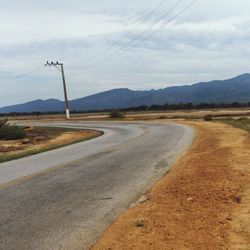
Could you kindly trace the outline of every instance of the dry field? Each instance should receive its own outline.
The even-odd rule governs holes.
[[[236,117],[242,117],[240,116],[250,117],[250,109],[243,108],[241,109],[235,109],[223,109],[201,110],[175,111],[157,112],[128,112],[124,120],[145,120],[160,119],[195,118],[201,118],[205,115],[212,115],[218,117],[229,117],[227,116]],[[41,115],[37,116],[35,115],[31,116],[27,116],[9,117],[9,120],[33,120],[31,121],[40,120],[65,120],[65,115],[60,114],[58,115]],[[105,120],[109,119],[109,113],[101,112],[99,113],[72,114],[72,120]]]

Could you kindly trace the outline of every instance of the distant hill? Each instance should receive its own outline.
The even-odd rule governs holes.
[[[61,101],[55,99],[43,100],[39,100],[41,99],[29,102],[22,104],[14,105],[1,108],[0,109],[0,113],[7,113],[18,112],[22,113],[29,112],[46,112],[50,111],[54,112],[61,111],[64,109],[64,103]]]
[[[183,103],[191,103],[195,104],[204,103],[231,103],[235,102],[244,103],[250,102],[250,74],[244,74],[227,80],[219,81],[203,82],[192,85],[179,86],[175,87],[170,87],[158,90],[140,91],[134,91],[127,89],[115,89],[107,91],[86,97],[70,101],[70,110],[81,111],[102,110],[135,107],[143,105],[151,105],[155,104],[162,105],[166,103],[172,104]],[[61,101],[53,99],[47,100],[37,100],[17,105],[0,108],[0,113],[21,112],[45,112],[52,111],[50,112],[63,111],[64,107],[64,103]]]

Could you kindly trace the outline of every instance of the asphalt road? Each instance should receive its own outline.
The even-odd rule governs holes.
[[[104,131],[104,135],[95,139],[37,155],[10,162],[0,164],[0,249],[37,250],[70,249],[87,249],[98,239],[105,228],[120,214],[125,210],[145,192],[168,170],[170,165],[175,159],[191,142],[193,138],[193,130],[185,126],[155,123],[141,123],[85,122],[76,122],[72,123],[58,123],[48,124],[52,126],[61,126],[79,128],[92,128]]]

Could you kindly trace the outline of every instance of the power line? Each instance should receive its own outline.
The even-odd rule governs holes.
[[[20,79],[27,76],[36,74],[36,73],[44,71],[44,69],[42,68],[40,68],[32,71],[28,71],[24,73],[15,75],[11,78],[15,79]]]
[[[142,23],[146,21],[162,6],[167,2],[167,0],[163,0],[149,13],[133,28],[125,33],[121,38],[115,41],[108,47],[102,50],[98,53],[95,55],[95,59],[102,56],[102,55],[111,50],[124,39],[126,38],[135,31],[137,30],[137,29],[141,24]],[[89,65],[89,61],[88,64],[81,64],[77,65],[77,67],[82,66]]]
[[[173,5],[170,9],[154,22],[146,29],[141,32],[127,44],[119,49],[113,53],[105,57],[104,57],[97,61],[93,64],[89,64],[85,66],[81,67],[76,67],[71,69],[78,69],[87,68],[91,67],[91,68],[97,65],[104,60],[112,58],[117,55],[115,54],[119,54],[123,51],[130,47],[134,42],[142,37],[149,31],[157,24],[165,18],[173,11],[183,2],[186,0],[179,0],[178,2]]]
[[[197,0],[193,0],[192,2],[180,11],[175,15],[168,20],[167,23],[165,23],[160,27],[152,32],[147,36],[143,38],[144,39],[138,41],[138,43],[133,45],[133,43],[137,40],[135,39],[129,43],[131,45],[126,47],[122,48],[118,51],[120,53],[116,53],[110,56],[112,57],[108,58],[108,62],[112,61],[123,54],[131,50],[136,47],[142,43],[146,40],[148,39],[161,29],[171,22],[175,20],[176,18],[182,14],[193,5],[197,2]],[[91,68],[98,65],[101,62],[98,62],[94,65],[90,65],[92,66]],[[147,32],[142,32],[145,33]]]
[[[104,60],[109,58],[109,62],[138,46],[146,40],[150,38],[152,36],[167,24],[168,24],[174,20],[192,6],[197,0],[192,1],[191,3],[175,15],[169,19],[166,23],[157,29],[152,32],[150,32],[150,34],[143,38],[144,35],[149,31],[157,24],[168,16],[171,12],[175,10],[178,5],[179,5],[186,0],[180,0],[175,4],[163,15],[154,22],[145,30],[141,32],[126,45],[113,53],[107,56],[102,58],[98,61],[94,62],[94,64],[89,64],[85,66],[81,67],[67,68],[71,69],[92,68],[96,66]],[[118,40],[111,44],[111,46],[104,50],[99,53],[99,56],[112,49],[117,44],[125,38],[129,36],[131,34],[138,28],[140,24],[137,24],[134,28],[130,30],[126,33]],[[151,12],[142,19],[144,21],[150,18],[161,6],[165,4],[166,0],[164,0],[159,3]],[[36,70],[30,71],[14,76],[15,79],[19,79],[23,77],[37,73],[42,71],[42,69],[38,69]],[[137,40],[139,42],[135,44],[134,44]],[[59,70],[58,67],[57,70]]]
[[[130,48],[130,44],[131,45],[136,41],[141,38],[157,24],[161,21],[165,19],[171,12],[175,10],[175,8],[183,2],[185,1],[183,0],[181,0],[179,1],[163,15],[158,19],[157,20],[156,22],[152,24],[145,30],[138,35],[131,41],[127,44],[127,46],[118,50],[118,52],[121,52],[125,50],[126,52],[127,48]],[[118,53],[114,53],[115,56]],[[170,23],[172,21],[171,19]]]
[[[30,75],[43,71],[42,70],[41,68],[36,70],[26,72],[21,74],[15,75],[13,78],[17,79]]]
[[[131,51],[134,48],[141,44],[145,41],[149,39],[151,37],[161,29],[171,22],[175,20],[176,18],[182,14],[198,1],[199,0],[193,0],[193,1],[179,12],[167,21],[167,23],[166,23],[157,29],[152,32],[147,36],[145,37],[140,41],[136,44],[131,46],[132,47],[127,48],[125,52]],[[116,58],[118,56],[120,56],[120,54],[115,57]],[[112,58],[111,59],[112,61]]]

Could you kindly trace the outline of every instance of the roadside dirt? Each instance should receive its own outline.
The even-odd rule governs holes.
[[[149,199],[136,207],[130,209],[119,217],[106,231],[100,240],[93,246],[91,250],[142,249],[152,250],[185,249],[250,249],[250,137],[248,133],[230,126],[219,123],[189,122],[185,124],[192,125],[196,130],[197,134],[195,142],[185,155],[172,167],[171,171],[148,192]]]

